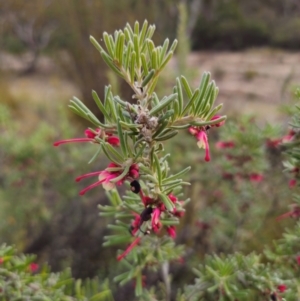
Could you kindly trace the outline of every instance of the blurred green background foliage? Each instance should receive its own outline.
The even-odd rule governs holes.
[[[194,279],[190,269],[204,258],[205,254],[259,251],[274,239],[281,237],[283,228],[292,224],[288,219],[277,223],[274,219],[285,210],[291,199],[291,191],[288,186],[289,176],[282,173],[282,146],[274,148],[268,146],[267,140],[281,137],[288,132],[287,117],[292,113],[288,108],[294,103],[293,94],[300,80],[294,55],[282,51],[299,50],[300,1],[261,0],[188,0],[184,1],[136,0],[109,0],[31,1],[11,0],[0,3],[0,201],[0,242],[16,245],[21,252],[37,254],[39,262],[48,262],[55,272],[71,266],[73,276],[82,278],[98,276],[100,280],[111,279],[122,270],[115,260],[116,248],[102,248],[103,236],[110,232],[105,227],[110,220],[98,217],[97,204],[106,204],[107,200],[101,189],[92,190],[84,197],[77,196],[81,186],[74,181],[75,177],[89,171],[88,162],[95,150],[91,144],[77,144],[53,147],[53,141],[65,138],[83,137],[83,131],[88,125],[70,114],[67,109],[68,99],[74,94],[80,97],[93,112],[98,112],[91,96],[91,89],[96,90],[102,98],[104,84],[110,82],[115,93],[130,101],[131,95],[129,87],[109,72],[99,54],[89,42],[89,34],[101,41],[103,31],[111,32],[137,20],[141,22],[146,19],[157,28],[154,39],[157,45],[167,37],[171,40],[177,37],[179,41],[178,52],[158,85],[158,94],[163,95],[167,89],[171,91],[175,74],[182,72],[195,82],[199,80],[200,74],[206,67],[221,84],[220,96],[230,121],[222,128],[209,131],[212,159],[211,163],[205,163],[203,150],[198,149],[193,138],[181,133],[166,149],[173,154],[170,164],[175,172],[186,166],[193,167],[187,179],[193,185],[184,191],[191,200],[178,231],[177,244],[186,243],[187,249],[184,264],[172,263],[171,268],[174,288]],[[214,61],[215,51],[239,51],[263,45],[267,50],[257,50],[256,54],[248,58],[249,52],[239,52],[234,59],[231,54],[221,58],[217,65],[207,64]],[[117,290],[112,283],[115,299],[132,298],[132,283]],[[149,286],[162,282],[161,276],[149,273],[147,277]],[[224,149],[215,146],[216,141],[233,141],[236,147]],[[100,170],[108,163],[102,158],[93,168]],[[263,175],[263,181],[250,181],[250,174]],[[211,51],[211,55],[205,56],[189,49]],[[272,68],[276,66],[285,72],[279,76]],[[262,63],[271,61],[270,74]],[[276,99],[269,93],[276,90]],[[239,87],[229,88],[237,82]],[[243,116],[254,112],[251,117]]]

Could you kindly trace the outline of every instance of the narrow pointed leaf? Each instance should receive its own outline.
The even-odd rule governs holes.
[[[90,36],[90,41],[99,52],[104,51],[104,50],[101,46],[93,36]]]
[[[120,122],[120,121],[119,117],[117,121],[117,125],[118,135],[120,140],[120,144],[124,159],[125,158],[129,157],[128,156],[127,146],[125,141],[124,136]]]
[[[150,110],[149,114],[152,116],[158,113],[171,103],[173,101],[177,98],[177,94],[171,94],[162,101],[156,106]]]
[[[123,59],[123,53],[125,37],[123,33],[120,33],[118,37],[117,43],[116,46],[116,55],[115,53],[116,58],[119,62],[119,63],[122,67]]]
[[[160,72],[162,70],[163,70],[172,57],[173,55],[173,51],[169,51],[167,55],[164,59],[159,67]]]
[[[143,70],[143,74],[147,74],[149,73],[148,68],[147,60],[145,55],[143,52],[141,55],[142,66]]]
[[[142,83],[142,87],[145,87],[150,81],[153,77],[155,73],[155,71],[153,68],[147,75],[144,79]]]
[[[191,98],[193,94],[192,90],[189,85],[187,79],[183,76],[181,76],[181,82],[188,97],[189,98]]]
[[[206,120],[210,121],[213,116],[220,110],[222,109],[223,105],[224,104],[220,104],[216,107],[207,115]]]
[[[177,179],[185,174],[191,170],[191,169],[190,165],[189,167],[187,167],[181,171],[173,175],[172,175],[166,179],[165,180],[165,181],[169,181],[172,180]]]
[[[152,54],[151,52],[151,57],[152,69],[156,69],[154,70],[158,69],[158,58],[157,49],[153,49]]]
[[[145,38],[148,25],[148,21],[146,19],[143,24],[142,28],[139,35],[139,38],[140,48],[144,42]]]
[[[199,95],[200,95],[199,89],[196,89],[183,110],[181,115],[184,116],[189,110],[189,109],[197,102],[195,101],[199,99]]]
[[[109,122],[110,118],[110,117],[104,106],[101,101],[96,91],[92,90],[92,96],[99,109],[104,116]]]
[[[121,77],[124,78],[124,76],[122,72],[116,67],[112,59],[111,58],[106,52],[102,51],[100,53],[103,59],[108,66],[116,73]]]
[[[176,84],[178,96],[179,111],[179,115],[180,117],[182,112],[184,100],[183,99],[183,93],[181,83],[179,78],[177,76],[176,80]]]
[[[136,63],[137,69],[140,69],[141,64],[140,55],[140,50],[139,46],[138,35],[136,34],[134,34],[134,48],[136,55]]]
[[[169,39],[167,38],[164,42],[160,55],[160,61],[162,62],[167,52],[169,44]]]
[[[134,83],[135,79],[135,70],[136,58],[136,54],[134,50],[131,54],[130,69],[130,79],[132,84]]]
[[[164,141],[169,139],[172,138],[178,134],[178,131],[173,131],[171,132],[170,132],[167,134],[159,136],[154,139],[157,141]]]
[[[174,52],[177,46],[178,42],[178,41],[179,40],[175,39],[172,44],[170,48],[170,51],[173,52]]]
[[[105,44],[106,48],[111,58],[112,57],[114,56],[114,47],[113,43],[111,43],[110,37],[107,32],[105,32],[103,33],[103,37]]]
[[[127,45],[126,53],[125,57],[124,68],[127,72],[130,64],[132,51],[133,47],[133,43],[130,41]]]
[[[162,179],[162,175],[160,163],[158,158],[156,154],[154,152],[153,156],[154,162],[153,161],[155,168],[157,177],[159,185],[161,185]]]
[[[139,22],[137,21],[135,21],[134,28],[134,35],[135,33],[138,37],[139,33]]]

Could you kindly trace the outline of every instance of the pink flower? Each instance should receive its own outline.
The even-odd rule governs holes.
[[[190,133],[195,136],[198,141],[197,144],[199,148],[201,148],[205,149],[205,161],[210,161],[210,157],[208,139],[207,134],[205,129],[201,128],[199,129],[195,127],[190,127],[189,130]]]
[[[161,223],[159,219],[160,219],[161,210],[158,208],[156,208],[153,210],[151,224],[152,226],[152,230],[156,233],[160,230],[161,226]]]
[[[284,143],[286,142],[290,142],[292,139],[293,141],[293,139],[296,134],[296,132],[292,130],[290,130],[287,135],[286,135],[282,138],[282,142]]]
[[[267,139],[266,143],[267,147],[271,148],[275,148],[279,146],[282,142],[282,139],[280,138],[276,139]]]
[[[155,202],[157,201],[152,198],[148,196],[145,196],[143,193],[142,189],[140,189],[140,196],[145,207],[149,207],[147,206],[152,205],[155,203],[157,203]]]
[[[135,218],[131,224],[131,229],[130,231],[132,235],[136,235],[135,234],[139,229],[141,225],[143,222],[140,215],[139,215],[135,213],[134,212]]]
[[[129,254],[131,250],[140,242],[141,238],[142,237],[137,237],[127,248],[124,252],[117,257],[118,262],[119,261],[121,260],[128,255],[128,252]]]
[[[177,197],[176,198],[173,194],[169,194],[168,196],[171,201],[175,204],[178,200]]]
[[[183,257],[180,257],[180,259],[179,257],[177,261],[179,262],[177,263],[184,264],[185,261]]]
[[[139,175],[139,168],[137,164],[133,164],[131,165],[127,174],[123,175],[122,174],[125,168],[114,163],[110,163],[106,169],[104,170],[90,173],[77,177],[76,180],[78,182],[85,178],[92,176],[98,176],[98,181],[92,184],[79,192],[80,195],[84,195],[85,193],[91,189],[96,187],[102,184],[103,188],[108,191],[109,190],[113,189],[116,185],[122,185],[126,179],[136,179]]]
[[[36,263],[30,263],[29,268],[31,272],[35,272],[39,269],[39,265]]]
[[[300,256],[297,256],[296,259],[298,265],[300,265]]]
[[[118,146],[120,145],[120,141],[118,137],[117,136],[113,136],[111,135],[107,137],[106,140],[107,142],[113,146]]]
[[[289,182],[289,188],[291,189],[296,186],[297,182],[296,183],[296,179],[291,179]]]
[[[197,221],[196,224],[201,230],[205,231],[211,228],[210,224],[206,223],[207,222]]]
[[[89,129],[87,129],[86,128],[85,133],[86,138],[79,138],[67,139],[58,141],[53,144],[54,146],[58,146],[62,144],[68,143],[79,142],[89,142],[98,143],[96,139],[98,137],[102,138],[103,139],[110,144],[114,146],[118,146],[120,145],[120,141],[118,137],[116,136],[114,136],[110,133],[105,133],[105,131],[100,129],[93,131]]]
[[[186,212],[182,210],[178,210],[177,208],[174,208],[172,214],[173,212],[173,215],[179,218],[183,217],[185,213]]]
[[[282,293],[284,293],[286,291],[287,287],[286,285],[282,284],[281,284],[277,286],[278,291]]]
[[[292,210],[288,212],[283,214],[276,218],[277,222],[278,221],[285,218],[289,217],[294,218],[299,218],[300,216],[300,208],[299,206],[294,204],[292,207]]]
[[[88,129],[86,129],[85,132],[84,131],[86,137],[89,138],[93,139],[101,133],[101,131],[102,130],[98,129],[94,132],[92,130]]]
[[[235,145],[236,144],[232,141],[220,141],[215,144],[217,148],[222,149],[229,148],[233,148]]]
[[[4,262],[4,260],[1,256],[0,258],[0,264],[3,264]]]
[[[210,126],[214,126],[219,127],[224,125],[225,124],[225,120],[222,121],[216,124]],[[215,120],[221,117],[221,115],[214,115],[211,119],[211,120]]]
[[[171,226],[167,227],[167,232],[170,237],[174,239],[176,238],[176,230],[175,226]]]
[[[253,174],[250,174],[250,181],[253,182],[261,182],[263,179],[264,178],[262,174],[255,173],[251,173]]]

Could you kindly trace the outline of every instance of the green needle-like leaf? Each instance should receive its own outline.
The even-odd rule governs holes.
[[[114,52],[114,46],[112,42],[111,41],[110,37],[107,32],[105,32],[103,33],[103,37],[105,44],[106,48],[108,52],[111,57],[114,57],[115,50]]]
[[[128,71],[131,59],[132,49],[133,51],[133,43],[130,41],[127,45],[127,47],[125,55],[124,69],[125,69],[127,73]]]
[[[199,89],[196,89],[183,110],[181,115],[184,116],[195,103],[197,99],[198,100],[199,99],[199,95],[200,95]]]
[[[140,68],[141,64],[140,55],[140,51],[139,44],[138,35],[136,34],[134,34],[134,48],[136,55],[136,64],[138,71]]]
[[[125,27],[124,32],[125,38],[128,44],[132,39],[130,32],[127,27]]]
[[[175,99],[177,98],[177,94],[172,94],[162,100],[158,105],[151,109],[149,113],[151,116],[155,115],[165,108],[167,106]]]
[[[151,39],[154,33],[156,28],[155,25],[150,25],[148,28],[147,32],[145,36],[145,39]]]
[[[100,146],[94,155],[90,160],[88,163],[89,164],[91,164],[96,158],[99,154],[102,148],[100,147],[102,146]]]
[[[162,173],[160,163],[158,158],[156,154],[154,153],[153,152],[153,157],[154,161],[153,164],[154,164],[157,177],[159,185],[161,185],[162,181]]]
[[[148,21],[146,19],[143,24],[142,28],[139,35],[139,41],[140,47],[141,47],[145,40],[146,33],[148,25]]]
[[[124,136],[120,122],[120,118],[118,118],[117,123],[118,137],[119,135],[121,149],[123,154],[124,159],[128,157],[128,153],[127,146],[125,141]]]
[[[103,115],[104,115],[108,122],[110,119],[110,117],[104,106],[101,101],[96,92],[96,91],[93,90],[92,92],[92,96],[99,109]]]
[[[90,41],[99,52],[104,51],[104,50],[101,46],[96,40],[93,36],[90,36]]]
[[[147,42],[147,47],[149,55],[150,59],[151,58],[153,50],[155,49],[155,46],[152,40],[148,39],[147,38],[146,44]],[[153,66],[152,67],[153,69]]]
[[[134,34],[138,36],[139,34],[139,23],[137,20],[134,25]]]
[[[141,56],[142,66],[143,70],[143,74],[148,74],[148,72],[149,74],[147,61],[145,53],[142,53]]]
[[[162,62],[167,52],[169,44],[169,39],[167,38],[164,42],[160,55],[160,61]]]
[[[178,41],[179,40],[175,39],[172,44],[170,48],[170,51],[173,52],[174,52],[177,46],[178,42]]]
[[[180,117],[182,112],[184,100],[183,99],[183,93],[181,83],[179,78],[177,76],[176,80],[176,84],[178,96],[178,100],[179,110],[178,114]]]
[[[107,144],[103,143],[101,144],[102,148],[102,149],[104,153],[111,162],[114,162],[118,164],[119,165],[121,165],[123,162],[122,158],[118,153],[117,156],[115,156],[111,153],[110,152],[107,148],[108,142]]]
[[[172,57],[173,55],[173,51],[169,51],[167,55],[164,59],[159,67],[160,72],[162,70],[163,70]]]
[[[151,54],[151,60],[152,68],[156,70],[157,68],[158,70],[158,58],[157,49],[153,49],[152,53]]]
[[[155,71],[153,68],[147,75],[144,79],[142,83],[142,87],[145,87],[150,81],[153,77],[155,73]]]
[[[204,126],[213,125],[221,122],[225,120],[226,120],[227,116],[225,115],[219,118],[214,120],[210,120],[201,122],[199,121],[200,122],[194,121],[190,123],[195,126],[200,126],[200,127]]]
[[[118,39],[116,45],[116,51],[115,56],[117,60],[118,60],[120,65],[122,66],[123,60],[123,53],[125,38],[124,34],[121,32],[118,37]]]
[[[181,82],[189,99],[191,98],[193,94],[192,90],[189,85],[187,79],[183,76],[181,76]]]
[[[195,113],[196,114],[204,108],[205,108],[206,104],[206,100],[205,96],[208,89],[208,87],[210,79],[210,73],[206,72],[204,72],[202,76],[202,77],[199,88],[200,94],[198,103],[196,104]]]
[[[156,141],[164,141],[172,138],[178,134],[178,131],[172,131],[164,135],[161,135],[155,138]]]
[[[166,181],[171,181],[177,179],[185,174],[191,170],[191,169],[190,165],[189,167],[187,167],[181,171],[173,175],[172,175],[163,181],[163,182]]]
[[[117,68],[112,59],[106,52],[102,51],[100,53],[103,59],[108,66],[116,73],[121,77],[124,78],[124,74]]]
[[[211,119],[218,111],[222,109],[223,105],[224,104],[220,104],[216,107],[207,115],[206,120],[209,120],[207,121],[211,120]]]
[[[136,58],[136,54],[134,50],[131,54],[130,69],[130,76],[131,84],[134,84],[135,78],[135,68]]]
[[[129,23],[127,23],[126,26],[125,31],[127,29],[129,33],[130,39],[133,40],[133,35],[134,33]]]

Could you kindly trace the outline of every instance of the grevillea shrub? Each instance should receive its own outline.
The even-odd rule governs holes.
[[[105,237],[104,246],[124,243],[125,249],[116,255],[117,260],[128,266],[128,271],[116,277],[115,280],[123,284],[135,278],[135,293],[139,296],[143,294],[143,270],[147,267],[155,270],[168,261],[179,259],[184,247],[175,245],[176,227],[185,213],[185,206],[190,199],[183,199],[182,187],[190,184],[181,178],[190,170],[189,166],[173,174],[168,162],[169,155],[164,152],[165,143],[182,131],[187,135],[193,136],[198,147],[203,150],[203,165],[211,160],[209,145],[209,132],[217,129],[224,124],[226,117],[217,114],[223,105],[213,106],[219,91],[209,73],[204,73],[198,87],[193,90],[184,76],[176,78],[174,87],[172,92],[160,98],[154,91],[161,72],[170,60],[177,45],[176,39],[171,45],[167,38],[161,46],[155,46],[152,37],[156,27],[145,21],[140,29],[138,21],[133,28],[127,24],[124,30],[115,31],[113,35],[103,33],[103,41],[99,44],[93,37],[89,38],[108,66],[132,88],[132,98],[134,102],[124,99],[112,93],[112,87],[106,86],[104,90],[104,98],[102,102],[95,90],[91,93],[104,118],[100,121],[76,96],[71,101],[70,108],[75,113],[91,122],[92,127],[85,130],[84,137],[57,141],[55,146],[67,143],[91,143],[96,150],[95,156],[90,160],[90,172],[77,177],[75,181],[88,183],[86,187],[80,190],[79,195],[87,194],[92,189],[105,188],[111,205],[99,205],[101,216],[109,216],[114,218],[115,224],[107,226],[116,233]],[[105,154],[110,162],[103,170],[94,170],[93,166],[99,152]],[[128,185],[125,195],[121,197],[116,187]]]

